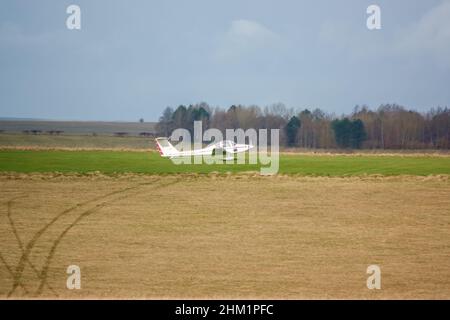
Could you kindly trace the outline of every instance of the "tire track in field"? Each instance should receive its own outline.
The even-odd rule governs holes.
[[[8,223],[10,224],[13,234],[14,232],[15,237],[18,242],[19,247],[21,247],[21,242],[19,237],[18,236],[15,226],[10,217],[11,215],[11,210],[12,202],[18,199],[25,197],[26,196],[22,195],[13,198],[7,201],[6,200],[7,210],[7,215]],[[11,276],[14,277],[14,272],[6,260],[0,252],[0,260],[3,264]],[[20,282],[19,285],[24,291],[26,295],[30,292],[22,282]]]
[[[65,229],[53,243],[52,247],[48,255],[41,273],[41,282],[37,291],[36,290],[36,294],[39,295],[42,293],[46,280],[48,276],[48,270],[50,266],[53,257],[56,251],[57,247],[67,233],[74,227],[83,219],[88,216],[98,211],[108,205],[116,201],[128,198],[131,196],[139,194],[139,192],[135,192],[134,194],[128,195],[123,195],[114,199],[108,200],[98,204],[93,208],[87,210],[80,214],[76,220]],[[157,190],[163,188],[173,185],[179,182],[182,179],[175,179],[177,180],[167,183],[158,185],[152,190]],[[142,184],[136,187],[140,187],[150,184],[148,183]]]
[[[22,242],[16,227],[13,219],[12,218],[12,205],[15,200],[26,197],[27,196],[18,196],[18,197],[11,199],[7,202],[7,216],[9,224],[18,244],[22,255],[24,252],[23,242]],[[31,268],[40,280],[41,280],[41,274],[30,260],[28,257],[26,261]],[[52,292],[54,295],[59,296],[57,294],[51,286],[46,282],[43,283],[47,285],[47,286]],[[14,273],[11,274],[14,275]]]
[[[61,218],[74,211],[85,206],[90,205],[107,198],[116,195],[121,194],[126,192],[137,188],[143,185],[146,185],[154,183],[160,180],[160,177],[151,182],[138,184],[134,186],[125,188],[107,193],[107,194],[99,196],[81,203],[75,205],[63,211],[58,214],[49,222],[35,233],[31,240],[27,244],[24,248],[24,250],[15,269],[13,280],[13,284],[11,290],[8,292],[7,297],[10,297],[15,291],[19,285],[25,268],[25,264],[29,257],[32,250],[41,236],[54,224]]]
[[[14,276],[14,272],[10,266],[8,264],[6,260],[0,252],[0,259],[3,264],[9,273],[12,277]],[[25,294],[28,294],[29,292],[26,287],[22,282],[19,282],[19,286],[24,290]]]

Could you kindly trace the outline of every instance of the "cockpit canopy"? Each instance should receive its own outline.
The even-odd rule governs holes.
[[[221,148],[234,148],[236,144],[236,143],[230,140],[225,140],[218,142],[216,145],[216,147]]]
[[[236,144],[236,143],[230,140],[226,140],[222,141],[223,143],[223,147],[229,148],[233,148]]]

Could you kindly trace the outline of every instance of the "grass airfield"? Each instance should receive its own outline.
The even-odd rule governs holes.
[[[230,172],[234,173],[259,172],[261,164],[231,164],[223,163],[211,165],[206,164],[196,165],[175,165],[171,160],[161,157],[157,151],[115,150],[46,150],[36,149],[24,150],[18,149],[2,149],[0,153],[0,172],[19,172],[23,173],[42,172],[50,173],[55,172],[85,174],[91,172],[98,172],[106,174],[140,173],[151,174],[198,173],[203,174],[215,172],[224,173]],[[404,154],[398,155],[388,154],[314,154],[281,153],[279,163],[279,174],[323,176],[396,175],[431,175],[450,174],[450,155]]]
[[[292,298],[416,299],[421,298],[450,299],[450,157],[426,155],[281,155],[279,175],[268,177],[258,175],[259,166],[220,165],[212,166],[176,166],[155,152],[80,150],[0,150],[0,298]],[[368,290],[366,268],[372,264],[380,265],[382,273],[382,290]],[[73,263],[81,267],[81,290],[68,290],[66,268]]]

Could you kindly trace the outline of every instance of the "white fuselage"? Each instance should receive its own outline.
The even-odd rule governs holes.
[[[212,155],[224,154],[229,156],[237,153],[246,152],[254,147],[250,144],[237,144],[230,140],[226,140],[211,144],[204,148],[192,150],[187,150],[179,151],[169,143],[167,138],[156,138],[157,146],[160,153],[162,157],[170,157],[168,158],[182,157]]]

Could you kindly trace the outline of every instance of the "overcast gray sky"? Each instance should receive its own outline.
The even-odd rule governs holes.
[[[420,111],[437,106],[450,106],[450,0],[345,0],[341,1],[257,0],[121,1],[1,0],[0,5],[0,117],[27,117],[51,119],[84,120],[157,120],[164,107],[205,101],[214,106],[228,107],[232,104],[255,104],[263,106],[281,101],[292,108],[318,108],[339,114],[350,112],[357,103],[376,107],[383,103],[398,103]],[[366,26],[366,9],[371,3],[381,6],[382,30],[369,31]],[[66,9],[72,3],[81,7],[81,30],[67,30],[66,25]]]

